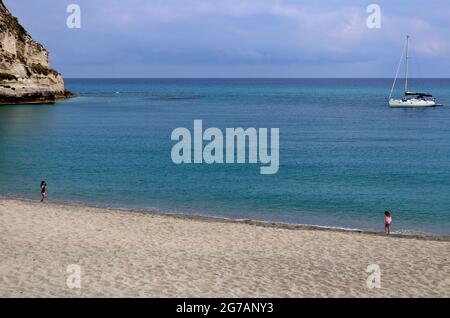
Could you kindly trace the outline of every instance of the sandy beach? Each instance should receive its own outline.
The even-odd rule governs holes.
[[[277,226],[224,221],[204,218],[184,217],[89,207],[0,199],[0,297],[392,297],[450,297],[450,243],[447,239],[389,237],[367,233],[349,232],[303,228],[293,229]],[[369,288],[366,282],[369,275],[366,271],[370,264],[377,264],[381,271],[381,288]],[[72,289],[67,286],[69,265],[79,266],[81,287]]]

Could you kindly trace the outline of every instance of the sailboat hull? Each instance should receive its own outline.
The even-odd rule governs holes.
[[[436,102],[432,100],[414,99],[409,99],[403,100],[405,99],[390,99],[389,104],[390,107],[433,107],[438,106]]]

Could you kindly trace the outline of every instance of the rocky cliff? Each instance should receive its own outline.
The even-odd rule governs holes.
[[[34,40],[11,14],[4,4],[2,0],[0,0],[0,104],[31,103],[49,103],[53,102],[59,98],[69,97],[70,93],[65,91],[63,78],[58,72],[50,68],[49,63],[49,55],[45,48]]]

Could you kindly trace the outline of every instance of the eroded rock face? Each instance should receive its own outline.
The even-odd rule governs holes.
[[[57,99],[66,97],[71,94],[65,91],[63,78],[58,72],[50,68],[49,63],[49,54],[42,45],[34,41],[26,31],[19,23],[17,19],[11,15],[2,0],[0,0],[0,104],[23,103],[40,103],[53,102]]]

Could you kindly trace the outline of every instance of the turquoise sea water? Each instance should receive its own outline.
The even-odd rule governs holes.
[[[433,109],[388,109],[387,102],[391,79],[154,79],[89,79],[66,80],[67,87],[80,96],[54,105],[34,106],[0,106],[0,196],[39,199],[39,181],[47,180],[49,199],[55,201],[189,213],[228,217],[377,230],[383,231],[385,209],[392,209],[394,218],[394,229],[401,232],[450,234],[450,80],[442,79],[411,80],[411,86],[431,91],[446,106]],[[178,127],[193,129],[194,119],[202,119],[204,127],[280,128],[280,169],[277,174],[264,176],[259,173],[260,165],[174,165],[169,154],[174,143],[170,139],[171,132]]]

